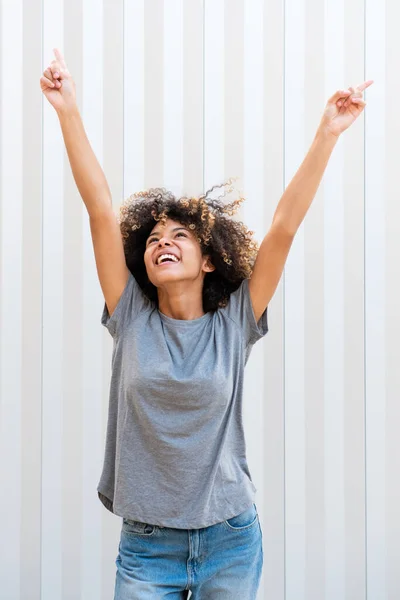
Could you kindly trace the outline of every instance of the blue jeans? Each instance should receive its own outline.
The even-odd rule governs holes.
[[[260,580],[263,563],[262,535],[256,505],[252,506],[239,515],[228,520],[202,529],[178,529],[164,527],[123,519],[119,552],[116,562],[117,568],[114,600],[183,600],[187,598],[194,600],[255,600]]]

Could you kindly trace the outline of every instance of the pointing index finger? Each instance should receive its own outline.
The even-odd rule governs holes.
[[[58,48],[55,48],[54,51],[55,56],[58,61],[63,69],[66,69],[66,65],[65,60],[61,52]]]
[[[374,83],[373,80],[368,80],[363,83],[357,86],[357,89],[362,92],[367,88]]]

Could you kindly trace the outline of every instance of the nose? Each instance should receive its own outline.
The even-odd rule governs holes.
[[[164,236],[159,240],[158,245],[158,247],[162,247],[167,245],[168,246],[170,245],[170,241]]]

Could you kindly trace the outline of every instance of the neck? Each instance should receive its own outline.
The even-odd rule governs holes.
[[[197,286],[188,288],[186,282],[185,286],[175,282],[171,285],[158,288],[159,311],[163,314],[174,319],[185,320],[191,320],[199,318],[205,314],[202,301],[202,290]]]

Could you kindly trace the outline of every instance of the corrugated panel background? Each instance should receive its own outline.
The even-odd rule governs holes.
[[[95,268],[87,215],[73,182],[54,110],[40,96],[39,77],[52,58],[52,47],[61,47],[76,81],[80,105],[88,135],[110,181],[116,210],[122,199],[140,188],[163,185],[178,193],[198,194],[232,176],[240,177],[247,199],[241,214],[260,242],[268,228],[279,197],[300,163],[311,141],[327,98],[337,89],[373,77],[376,84],[367,92],[368,112],[340,140],[314,203],[294,242],[283,279],[270,306],[270,334],[254,348],[246,373],[245,420],[250,468],[258,490],[257,501],[264,534],[264,568],[259,600],[396,600],[400,597],[400,480],[400,371],[398,367],[400,328],[398,157],[400,147],[399,4],[394,0],[67,0],[2,0],[0,4],[0,187],[0,364],[1,390],[0,597],[5,600],[110,600],[113,592],[120,520],[104,510],[95,493],[103,459],[112,340],[99,323],[103,302]]]

